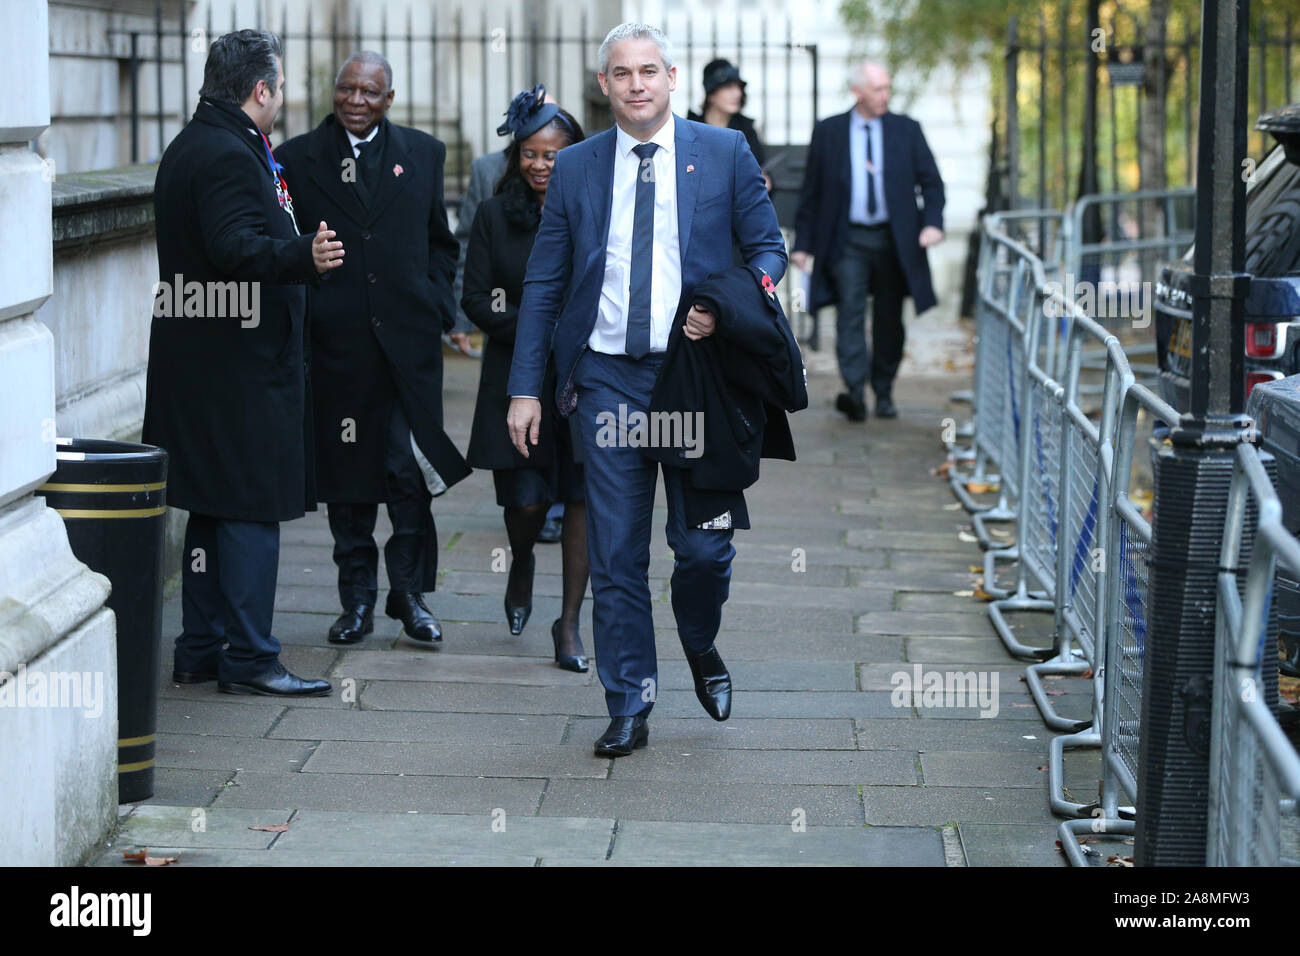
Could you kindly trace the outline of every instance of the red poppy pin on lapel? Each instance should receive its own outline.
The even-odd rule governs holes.
[[[393,168],[393,175],[398,178],[403,172],[403,167],[399,164],[395,164]]]
[[[775,290],[775,284],[772,279],[771,276],[764,271],[762,278],[762,285],[765,291],[772,300],[776,299]]]
[[[689,164],[686,168],[686,172],[688,173],[693,172],[694,168],[695,168],[693,164]]]

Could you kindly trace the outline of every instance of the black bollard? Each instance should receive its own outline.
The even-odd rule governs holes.
[[[73,554],[87,566],[109,578],[112,590],[106,604],[116,616],[118,721],[119,803],[143,800],[153,795],[162,594],[162,564],[166,522],[166,451],[148,445],[85,439],[58,439],[56,472],[36,493],[63,517]]]

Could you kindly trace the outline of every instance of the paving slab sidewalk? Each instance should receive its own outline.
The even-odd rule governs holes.
[[[335,648],[324,636],[338,610],[328,528],[322,512],[283,526],[275,626],[290,670],[334,681],[333,697],[298,701],[220,695],[214,685],[182,686],[170,683],[171,641],[179,631],[179,594],[166,601],[156,791],[152,799],[121,808],[121,828],[95,862],[120,866],[120,849],[145,845],[194,865],[660,865],[664,864],[1061,865],[1045,785],[1049,731],[1039,722],[1016,663],[1004,652],[972,590],[980,554],[961,534],[968,522],[932,469],[941,461],[940,429],[968,411],[948,400],[965,376],[904,377],[898,384],[899,419],[852,425],[832,409],[837,377],[813,367],[810,408],[792,417],[799,462],[763,462],[763,477],[749,497],[754,530],[737,532],[733,584],[718,643],[736,682],[733,717],[723,725],[708,719],[695,699],[668,603],[669,552],[660,489],[650,570],[662,678],[648,749],[617,761],[593,757],[591,744],[605,726],[602,690],[595,675],[563,672],[552,664],[548,624],[559,612],[559,546],[539,544],[533,615],[522,637],[510,637],[503,617],[501,555],[507,544],[489,473],[477,472],[434,503],[440,546],[440,587],[427,601],[444,625],[445,645],[436,652],[401,638],[398,623],[379,617],[374,634],[355,648]],[[920,671],[973,673],[998,691],[990,701],[896,700],[897,674],[913,676]],[[479,365],[448,358],[445,411],[450,432],[463,448],[468,438]],[[1097,768],[1085,752],[1067,763],[1067,786],[1094,794]],[[1086,716],[1086,683],[1061,679],[1060,708]],[[1024,618],[1018,632],[1045,640],[1049,620]],[[591,650],[589,599],[581,628]],[[248,829],[287,824],[282,833]]]

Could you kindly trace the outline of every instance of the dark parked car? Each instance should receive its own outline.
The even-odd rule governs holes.
[[[1248,186],[1246,208],[1245,271],[1253,275],[1245,309],[1245,367],[1247,395],[1256,385],[1300,372],[1300,104],[1262,115],[1256,128],[1270,132],[1280,143],[1255,170]],[[1162,397],[1180,411],[1189,409],[1189,375],[1192,335],[1190,281],[1194,269],[1192,248],[1178,261],[1164,268],[1154,290],[1155,328]]]
[[[1293,534],[1300,533],[1300,374],[1264,383],[1252,391],[1247,403],[1246,413],[1253,418],[1260,435],[1259,446],[1274,456],[1277,470],[1274,485],[1282,505],[1284,526]],[[1300,576],[1300,568],[1293,569],[1279,565],[1276,575],[1275,599],[1278,612],[1279,635],[1282,645],[1280,672],[1291,677],[1300,677]]]

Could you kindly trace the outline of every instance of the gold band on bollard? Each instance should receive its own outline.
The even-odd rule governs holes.
[[[89,484],[67,483],[47,483],[36,490],[40,491],[63,492],[118,493],[148,492],[162,490],[166,487],[166,481],[158,482],[127,484]]]
[[[107,509],[66,509],[54,508],[63,518],[140,518],[158,516],[166,513],[166,505],[152,508],[111,510]]]

